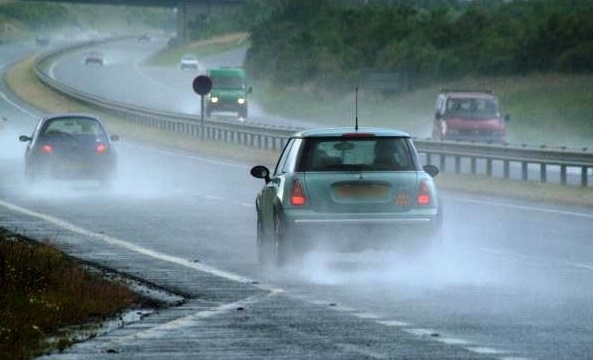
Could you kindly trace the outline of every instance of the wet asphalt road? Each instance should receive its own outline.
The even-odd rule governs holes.
[[[254,196],[262,184],[248,175],[250,165],[124,141],[116,145],[120,156],[119,177],[112,190],[101,190],[93,183],[61,183],[30,187],[24,183],[22,168],[23,145],[13,135],[32,128],[34,119],[15,102],[0,98],[0,111],[11,119],[2,142],[0,190],[0,218],[3,226],[36,238],[50,240],[76,256],[125,272],[187,296],[185,305],[169,309],[47,358],[80,359],[250,358],[349,359],[593,359],[593,209],[554,206],[444,192],[446,248],[434,257],[406,259],[392,252],[339,255],[319,252],[307,258],[305,267],[265,273],[256,265]]]

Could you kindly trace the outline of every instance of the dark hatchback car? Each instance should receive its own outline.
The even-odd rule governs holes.
[[[25,153],[25,174],[28,180],[34,181],[42,179],[64,180],[68,179],[81,180],[95,180],[107,185],[116,173],[117,158],[111,142],[119,140],[119,136],[113,135],[109,136],[98,117],[86,114],[60,114],[45,117],[40,120],[31,136],[21,135],[18,140],[29,143]]]
[[[422,165],[411,137],[404,132],[388,129],[362,128],[357,131],[351,128],[309,129],[295,134],[289,138],[272,173],[264,166],[259,165],[252,168],[251,173],[254,177],[264,179],[266,183],[256,197],[258,258],[261,264],[281,265],[291,260],[297,260],[312,248],[323,245],[342,250],[365,249],[386,246],[427,250],[440,241],[440,232],[442,220],[442,206],[433,177],[439,173],[434,165]]]

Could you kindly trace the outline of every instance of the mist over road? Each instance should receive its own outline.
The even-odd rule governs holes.
[[[26,184],[23,172],[24,145],[14,135],[31,132],[36,118],[20,104],[1,98],[0,111],[11,119],[1,139],[0,214],[2,226],[41,240],[49,240],[74,255],[144,279],[188,296],[186,305],[162,313],[45,358],[82,359],[292,358],[297,359],[553,359],[590,360],[593,356],[593,210],[449,192],[444,192],[445,212],[445,246],[439,253],[423,257],[409,257],[390,251],[343,254],[316,251],[306,258],[304,267],[265,272],[256,264],[254,196],[264,183],[249,176],[249,168],[254,165],[128,141],[122,133],[122,141],[115,144],[119,157],[118,177],[112,189],[102,189],[90,182]],[[141,89],[139,99],[164,106],[192,103],[192,96],[168,95],[184,84],[186,75],[175,70],[174,75],[147,79],[141,72],[125,71],[143,58],[145,53],[131,49],[122,58],[106,52],[107,66],[83,68],[76,54],[55,66],[54,75],[77,82],[88,90],[103,88],[111,92]],[[97,83],[107,77],[114,83]],[[131,102],[134,96],[121,96]]]

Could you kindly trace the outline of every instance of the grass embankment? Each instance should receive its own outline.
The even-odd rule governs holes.
[[[0,359],[28,359],[54,349],[62,349],[77,341],[72,332],[67,331],[64,327],[87,324],[94,320],[98,322],[115,315],[122,309],[129,308],[139,300],[126,285],[106,280],[99,274],[92,274],[85,269],[83,265],[68,257],[49,244],[39,244],[14,235],[0,228]]]
[[[593,147],[593,75],[568,75],[549,74],[520,77],[471,78],[419,88],[398,96],[382,96],[368,93],[362,87],[359,92],[358,113],[359,120],[362,125],[396,127],[420,137],[429,137],[434,117],[435,100],[439,90],[444,88],[459,89],[491,89],[498,95],[503,111],[511,115],[511,120],[508,124],[508,142],[518,144],[542,144],[575,147]],[[279,91],[264,84],[255,87],[254,95],[268,111],[305,119],[323,119],[329,123],[350,126],[354,123],[354,94],[348,94],[336,102],[334,95],[328,94],[326,98],[315,89],[294,89],[288,88]]]
[[[187,54],[192,54],[196,56],[200,59],[209,56],[225,52],[239,47],[248,45],[246,33],[232,33],[234,34],[229,34],[181,46],[174,46],[158,53],[148,59],[147,60],[147,64],[157,66],[177,66],[182,55]]]

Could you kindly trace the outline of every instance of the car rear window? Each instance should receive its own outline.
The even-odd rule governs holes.
[[[408,138],[398,137],[341,138],[333,137],[326,138],[306,138],[300,162],[297,167],[297,171],[415,171],[415,166]]]
[[[447,114],[461,116],[486,117],[494,117],[499,115],[498,105],[494,99],[486,98],[450,98],[447,103]]]
[[[64,118],[62,119],[55,119],[47,122],[44,129],[42,129],[42,135],[47,136],[58,136],[62,135],[79,136],[86,136],[103,139],[107,137],[100,123],[92,118]]]

